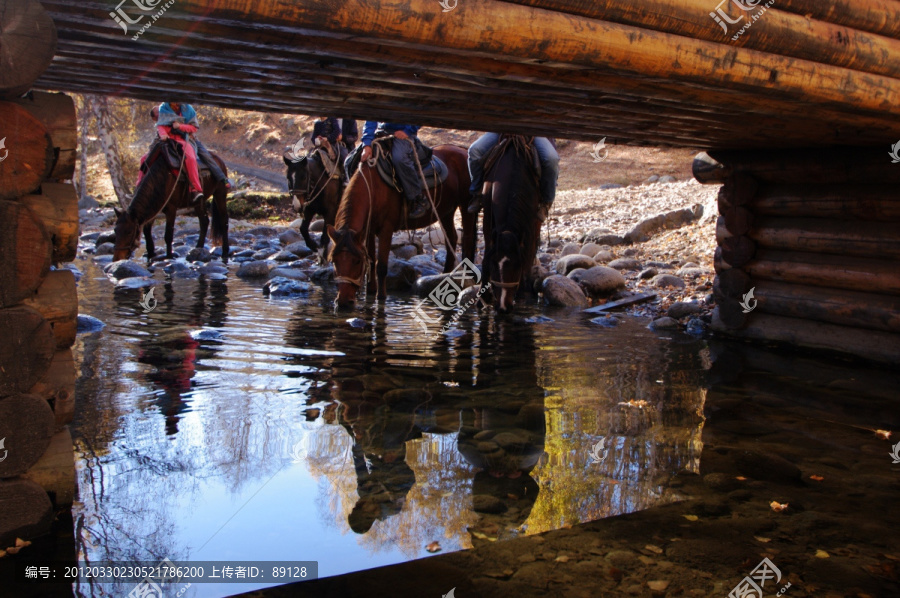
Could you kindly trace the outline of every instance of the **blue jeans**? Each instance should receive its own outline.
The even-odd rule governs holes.
[[[549,205],[554,202],[559,171],[559,156],[556,150],[547,138],[541,137],[534,137],[534,143],[541,165],[540,189],[543,202]],[[470,187],[470,193],[480,192],[484,183],[483,159],[498,142],[500,136],[496,133],[485,133],[471,145],[468,151],[468,165],[472,183]]]

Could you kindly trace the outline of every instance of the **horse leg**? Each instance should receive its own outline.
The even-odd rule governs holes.
[[[477,246],[477,236],[478,214],[469,214],[466,208],[462,207],[460,209],[463,232],[461,245],[463,259],[469,259],[474,265]]]
[[[315,214],[312,204],[307,204],[303,211],[303,219],[300,226],[300,232],[309,249],[314,252],[317,251],[318,247],[317,243],[313,239],[309,232],[309,228],[311,221]],[[324,228],[323,230],[323,239],[326,235]]]
[[[369,235],[366,244],[366,248],[369,270],[367,274],[367,295],[374,295],[378,288],[376,281],[375,243],[374,235]]]
[[[377,296],[380,301],[386,299],[386,278],[388,271],[388,263],[393,232],[389,227],[385,227],[379,235],[377,269]]]
[[[145,239],[146,249],[146,258],[148,262],[151,262],[155,254],[155,250],[154,243],[152,235],[152,220],[144,224],[143,230]]]
[[[458,235],[454,223],[454,218],[455,211],[441,214],[440,218],[443,229],[446,233],[445,244],[446,256],[443,273],[449,273],[457,266],[456,249],[458,239]]]
[[[196,209],[196,213],[198,217],[200,225],[198,240],[196,247],[199,248],[204,248],[210,220],[205,202],[200,202]]]
[[[174,228],[175,219],[177,210],[168,206],[167,206],[165,211],[166,217],[165,240],[167,250],[166,254],[166,258],[170,259],[174,258],[173,248]]]

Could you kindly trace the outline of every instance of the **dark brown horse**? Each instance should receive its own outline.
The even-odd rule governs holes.
[[[116,209],[114,260],[128,259],[139,245],[139,232],[143,228],[147,249],[146,256],[148,261],[152,260],[155,254],[152,232],[153,221],[160,212],[164,212],[166,217],[165,241],[166,245],[166,258],[174,257],[172,247],[175,217],[179,209],[192,209],[199,219],[200,227],[197,247],[204,247],[209,224],[209,219],[206,199],[212,196],[212,243],[221,243],[223,262],[227,262],[229,252],[228,231],[228,215],[226,205],[227,192],[224,182],[218,182],[207,172],[201,172],[204,199],[192,204],[190,189],[185,173],[178,174],[180,169],[173,170],[165,156],[160,154],[165,150],[157,143],[147,156],[147,171],[135,190],[134,196],[127,210]],[[227,176],[226,166],[219,157],[212,155]],[[175,144],[174,140],[162,143]]]
[[[398,230],[411,230],[428,226],[436,221],[434,212],[417,219],[406,219],[405,200],[400,193],[383,181],[374,167],[363,161],[353,175],[341,201],[334,226],[327,226],[327,233],[333,243],[329,256],[334,265],[335,280],[338,284],[338,293],[335,302],[340,309],[352,306],[367,274],[369,292],[377,290],[378,299],[386,298],[385,283],[393,233]],[[434,147],[434,153],[447,165],[449,172],[446,180],[430,192],[442,225],[447,235],[447,255],[443,272],[452,272],[457,262],[455,252],[458,238],[453,219],[458,208],[461,212],[463,230],[462,249],[463,257],[473,261],[476,243],[476,216],[468,214],[466,210],[470,196],[468,189],[470,182],[467,163],[467,150],[450,144]],[[378,240],[377,261],[373,260],[376,236]],[[382,142],[375,140],[373,147]]]
[[[523,136],[513,136],[496,148],[500,156],[488,156],[489,169],[486,173],[485,181],[490,184],[490,200],[485,202],[484,218],[485,252],[483,269],[493,287],[494,305],[499,312],[508,312],[513,308],[516,294],[521,284],[530,274],[535,258],[541,225],[538,215],[538,209],[540,198],[539,175],[535,168],[534,149]]]
[[[283,157],[286,166],[289,191],[296,199],[295,206],[302,215],[302,222],[300,226],[300,232],[309,248],[314,251],[319,248],[309,233],[310,223],[316,214],[322,215],[326,225],[333,225],[344,188],[343,166],[340,159],[340,153],[330,148],[327,141],[323,141],[322,146],[312,149],[307,156],[300,158],[292,153],[286,153]],[[326,250],[329,240],[324,230],[319,241]],[[336,158],[330,158],[333,152]]]

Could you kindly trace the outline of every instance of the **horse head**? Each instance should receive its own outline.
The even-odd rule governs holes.
[[[113,256],[113,260],[117,261],[130,258],[139,245],[140,241],[139,235],[141,227],[138,221],[132,216],[128,210],[122,210],[118,208],[114,208],[117,218],[114,230],[115,234],[115,244]]]
[[[334,303],[338,309],[348,309],[353,307],[358,291],[362,287],[368,267],[368,259],[363,239],[359,236],[358,232],[348,228],[335,229],[332,225],[328,225],[326,231],[331,243],[328,258],[333,264],[334,270],[334,278],[338,285],[338,293]]]
[[[300,211],[306,202],[309,191],[309,156],[298,157],[291,151],[283,154],[283,160],[287,168],[287,175],[289,193],[295,198],[294,202],[294,206],[297,211]]]
[[[527,261],[525,257],[525,244],[518,239],[517,235],[510,231],[503,231],[496,235],[489,261],[489,279],[494,291],[494,305],[498,312],[507,313],[513,309],[518,288],[524,276]]]

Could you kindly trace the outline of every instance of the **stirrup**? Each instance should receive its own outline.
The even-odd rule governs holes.
[[[192,203],[197,203],[203,200],[204,199],[204,195],[202,192],[198,192],[193,195],[192,199]]]

